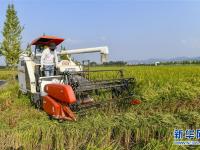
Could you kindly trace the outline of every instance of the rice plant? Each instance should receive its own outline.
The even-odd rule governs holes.
[[[173,132],[175,128],[180,128],[184,129],[191,128],[200,128],[200,103],[199,99],[200,95],[200,66],[191,65],[189,66],[159,66],[155,67],[145,66],[129,66],[121,68],[119,67],[101,67],[91,68],[96,70],[101,69],[124,69],[126,77],[135,77],[137,82],[133,92],[135,93],[137,98],[143,100],[141,105],[128,107],[126,110],[118,110],[115,105],[109,106],[109,109],[102,109],[94,110],[86,115],[79,117],[77,122],[67,122],[60,123],[55,120],[50,120],[46,113],[38,110],[31,106],[28,96],[17,97],[18,89],[17,81],[13,80],[12,75],[17,73],[4,70],[0,70],[0,78],[8,81],[7,85],[0,89],[0,149],[15,149],[19,148],[24,149],[56,149],[61,150],[65,149],[73,150],[86,149],[90,150],[97,149],[113,150],[124,149],[142,149],[146,150],[155,149],[155,150],[166,149],[176,150],[181,149],[190,149],[190,147],[173,145]],[[101,80],[101,76],[99,74],[92,76],[92,78]],[[105,73],[104,75],[109,78],[113,77],[113,73],[108,75]],[[192,147],[194,149],[198,149],[198,147]]]

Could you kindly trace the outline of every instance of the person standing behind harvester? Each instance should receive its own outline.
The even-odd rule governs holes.
[[[41,60],[41,70],[44,70],[44,73],[46,77],[51,76],[55,75],[54,74],[54,67],[57,67],[58,61],[57,53],[55,49],[56,49],[56,44],[54,43],[50,43],[49,45],[45,45],[44,49],[42,53]]]

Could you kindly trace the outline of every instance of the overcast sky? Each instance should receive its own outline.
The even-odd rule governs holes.
[[[8,3],[13,2],[16,8],[21,23],[24,27],[23,36],[23,47],[36,38],[44,33],[47,35],[55,35],[66,39],[64,45],[69,49],[99,46],[107,45],[110,51],[109,60],[130,60],[137,59],[160,58],[168,58],[180,56],[200,56],[200,0],[142,0],[138,1],[130,0],[0,0],[0,29],[2,32],[2,28]],[[93,55],[89,55],[88,58],[99,59],[98,53]],[[2,35],[0,35],[0,42],[2,39]]]

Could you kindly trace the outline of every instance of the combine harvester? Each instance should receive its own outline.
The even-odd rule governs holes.
[[[83,110],[91,108],[95,108],[105,104],[105,100],[99,102],[97,97],[103,93],[107,92],[110,93],[112,99],[116,100],[120,100],[124,101],[128,96],[130,104],[136,104],[141,103],[136,100],[132,100],[133,96],[130,91],[133,86],[135,81],[134,78],[124,78],[122,70],[101,70],[91,71],[88,69],[84,70],[82,65],[80,65],[72,61],[71,57],[67,60],[61,60],[58,65],[55,69],[54,76],[45,77],[44,72],[40,70],[41,65],[40,62],[41,54],[44,49],[44,45],[49,45],[50,43],[54,43],[58,45],[64,41],[64,39],[52,36],[42,36],[30,43],[35,46],[35,52],[30,55],[26,54],[22,54],[20,57],[18,67],[18,76],[20,91],[24,94],[30,95],[31,102],[38,108],[42,109],[51,117],[60,120],[76,120],[76,113],[80,112]],[[96,47],[92,48],[79,49],[63,51],[58,52],[58,56],[62,55],[66,55],[71,56],[73,54],[90,53],[99,52],[101,55],[101,62],[108,62],[108,54],[109,52],[107,47]],[[90,76],[94,73],[101,73],[104,72],[117,72],[120,76],[119,78],[103,80],[92,80]],[[126,98],[123,96],[126,95]]]

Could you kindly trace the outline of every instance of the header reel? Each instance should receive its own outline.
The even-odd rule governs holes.
[[[96,107],[100,107],[107,104],[108,103],[116,101],[121,101],[122,103],[126,103],[126,99],[130,100],[133,96],[132,90],[133,90],[135,83],[135,79],[133,78],[124,78],[123,75],[123,71],[121,70],[96,70],[92,71],[88,71],[70,72],[64,72],[61,79],[62,83],[71,86],[76,96],[77,101],[75,104],[71,104],[70,107],[73,111],[79,112],[84,109],[88,109]],[[103,73],[105,77],[107,72],[107,74],[113,73],[114,72],[118,74],[115,74],[114,78],[110,79],[94,80],[95,76],[95,74],[99,74]]]

